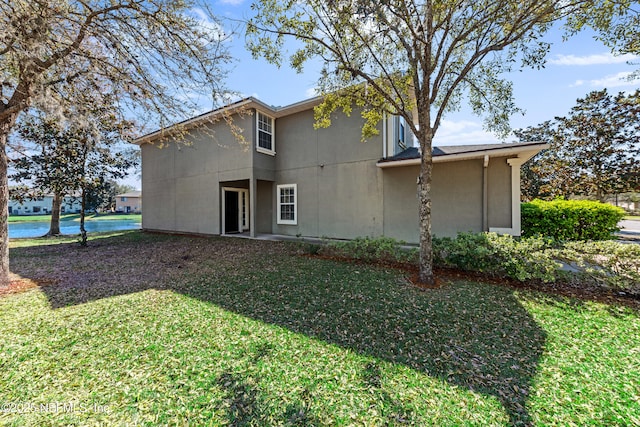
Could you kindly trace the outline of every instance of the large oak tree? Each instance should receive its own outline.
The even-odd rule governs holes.
[[[161,126],[193,112],[189,95],[195,92],[211,94],[213,100],[219,99],[222,92],[223,66],[228,60],[224,35],[206,8],[199,8],[190,0],[93,0],[89,2],[78,0],[0,0],[0,119],[0,286],[9,283],[9,268],[7,227],[7,142],[19,115],[32,105],[58,113],[57,104],[68,101],[69,85],[79,90],[108,93],[118,99],[117,112],[135,114],[141,122],[152,121],[154,126]],[[207,15],[206,22],[198,17]]]
[[[521,66],[537,66],[541,64],[549,46],[539,40],[553,22],[575,11],[584,1],[439,0],[307,0],[260,0],[253,4],[255,15],[248,25],[249,45],[254,53],[278,64],[285,60],[286,39],[296,39],[300,47],[289,57],[291,66],[300,70],[309,59],[320,59],[323,65],[318,86],[326,101],[315,110],[318,125],[329,125],[331,113],[340,107],[349,113],[353,104],[361,107],[366,122],[363,128],[363,137],[377,132],[377,125],[384,113],[402,116],[419,142],[422,155],[419,183],[420,253],[420,281],[429,284],[433,283],[431,232],[431,202],[432,142],[446,113],[457,108],[466,98],[475,112],[484,116],[488,130],[506,132],[509,116],[518,110],[513,100],[511,83],[503,77],[504,73]]]
[[[550,149],[538,155],[523,175],[524,184],[530,191],[529,197],[551,198],[559,196],[568,197],[575,195],[582,195],[605,201],[607,195],[637,191],[640,185],[640,90],[630,94],[620,93],[611,96],[606,89],[592,92],[578,100],[567,116],[557,117],[538,126],[516,131],[516,135],[523,141],[538,140],[541,134],[551,145]]]
[[[42,196],[49,193],[53,194],[50,227],[47,235],[60,235],[60,215],[64,196],[81,194],[81,226],[82,242],[86,245],[86,233],[84,229],[84,215],[86,210],[98,208],[87,203],[89,197],[95,202],[111,189],[110,181],[124,178],[130,168],[137,166],[138,160],[136,154],[130,146],[132,125],[127,121],[120,121],[113,113],[113,104],[108,102],[100,103],[91,102],[95,104],[82,115],[88,122],[81,124],[74,120],[60,120],[44,113],[29,113],[18,122],[18,133],[21,148],[30,154],[16,157],[12,163],[13,173],[9,176],[13,181],[28,186],[30,196]],[[76,109],[72,107],[65,115],[73,118]],[[82,104],[89,104],[91,101],[85,99]],[[97,96],[91,96],[92,100],[96,100]],[[99,97],[106,101],[109,97]]]

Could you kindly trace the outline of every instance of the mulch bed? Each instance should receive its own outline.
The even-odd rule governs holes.
[[[236,240],[218,241],[210,249],[205,249],[212,243],[205,239],[192,238],[188,239],[141,246],[134,243],[112,247],[108,244],[97,241],[91,243],[90,250],[83,249],[76,245],[59,245],[30,248],[26,251],[40,253],[44,258],[50,255],[62,257],[52,269],[42,267],[40,256],[21,260],[9,286],[0,289],[0,296],[21,292],[40,287],[81,281],[90,286],[94,281],[92,276],[99,274],[102,284],[128,282],[130,287],[134,287],[133,281],[141,286],[158,281],[159,277],[169,274],[173,267],[178,268],[185,263],[198,265],[200,261],[212,258],[236,256]],[[575,298],[581,300],[628,306],[640,310],[640,295],[626,293],[594,285],[565,283],[545,283],[533,281],[521,282],[512,279],[489,276],[485,274],[455,269],[435,268],[436,283],[431,286],[419,283],[417,265],[406,263],[372,262],[318,254],[297,254],[303,256],[359,264],[376,265],[382,268],[393,268],[403,272],[408,282],[417,287],[426,291],[443,287],[455,280],[479,281],[519,289],[541,291],[551,295]],[[281,251],[282,246],[260,242],[255,244],[262,251]],[[70,267],[68,259],[75,260],[79,264],[86,266],[82,273]],[[90,271],[98,264],[106,271],[96,272]],[[135,258],[125,254],[136,253]],[[216,254],[211,253],[214,246]],[[30,278],[23,278],[28,274]]]
[[[573,298],[584,301],[592,301],[615,305],[621,305],[635,309],[640,310],[640,295],[628,293],[592,285],[577,285],[564,282],[546,283],[539,281],[520,282],[515,279],[491,276],[486,274],[459,269],[447,268],[434,268],[435,285],[424,284],[419,281],[418,266],[410,263],[398,263],[382,261],[368,261],[316,254],[316,255],[305,254],[301,256],[367,265],[375,265],[385,268],[391,268],[400,270],[406,273],[407,280],[414,286],[426,291],[440,288],[453,281],[479,281],[496,285],[505,286],[515,289],[538,291],[557,296]]]

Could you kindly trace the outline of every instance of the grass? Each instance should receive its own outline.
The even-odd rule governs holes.
[[[411,287],[399,271],[299,256],[293,244],[226,238],[195,238],[127,232],[90,241],[87,249],[68,243],[50,245],[35,239],[11,250],[13,272],[41,286],[25,292],[0,296],[0,418],[0,425],[232,425],[236,426],[297,425],[435,425],[640,425],[640,322],[638,309],[566,298],[470,281],[448,279],[442,288],[426,291]]]
[[[86,221],[106,220],[122,220],[141,221],[141,214],[104,214],[88,214],[84,217]],[[21,216],[11,215],[7,218],[9,223],[16,222],[35,222],[50,221],[52,215],[27,215]],[[61,221],[80,221],[80,214],[61,214]]]
[[[19,238],[10,240],[10,248],[22,248],[45,245],[71,244],[80,242],[80,237],[79,233],[74,235],[45,236],[30,238]],[[88,241],[101,241],[99,240],[118,236],[122,236],[130,232],[127,230],[116,230],[118,231],[98,232],[92,232],[88,234]]]
[[[628,215],[623,218],[626,220],[631,220],[640,221],[640,216],[636,215]]]

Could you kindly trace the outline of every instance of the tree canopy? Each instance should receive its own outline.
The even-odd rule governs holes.
[[[538,126],[516,131],[516,135],[523,141],[545,140],[550,142],[551,148],[534,159],[523,175],[528,198],[551,198],[559,196],[567,198],[573,195],[585,195],[603,201],[608,194],[616,194],[638,190],[640,186],[640,89],[631,94],[620,93],[612,96],[605,90],[591,92],[584,98],[579,99],[566,117],[556,117],[554,121],[548,121]]]
[[[29,151],[30,155],[19,155],[12,163],[13,172],[10,177],[16,182],[28,184],[32,195],[40,196],[49,193],[54,195],[51,223],[49,235],[60,234],[59,222],[60,208],[65,195],[83,195],[82,211],[98,208],[108,196],[111,186],[110,181],[125,177],[128,170],[137,165],[137,157],[131,148],[125,145],[130,139],[131,123],[116,121],[109,105],[91,107],[91,113],[88,117],[91,121],[91,126],[81,126],[75,121],[61,121],[44,113],[31,113],[19,121],[18,130],[22,150]],[[73,111],[64,114],[71,116]]]
[[[640,3],[629,0],[596,0],[585,4],[567,19],[567,26],[571,32],[577,32],[587,27],[594,29],[598,34],[597,38],[610,47],[612,51],[618,54],[640,54]]]
[[[285,60],[285,39],[290,38],[297,40],[299,48],[289,57],[290,66],[302,71],[305,61],[318,57],[324,64],[318,84],[319,91],[325,96],[324,101],[316,110],[317,126],[327,126],[334,111],[340,108],[349,114],[354,104],[359,107],[366,122],[363,128],[363,137],[379,132],[377,125],[385,113],[402,116],[419,142],[422,155],[419,196],[420,200],[420,281],[433,284],[431,244],[431,202],[432,140],[439,128],[443,116],[466,100],[476,113],[483,115],[488,129],[503,133],[507,133],[509,116],[518,110],[513,98],[511,83],[502,74],[520,66],[540,66],[549,47],[540,39],[552,23],[578,10],[583,1],[558,1],[534,0],[526,2],[491,0],[447,0],[443,1],[405,0],[387,0],[374,2],[362,0],[312,0],[301,2],[294,0],[259,0],[252,5],[255,15],[248,24],[249,46],[253,52],[279,65]]]
[[[226,36],[207,7],[190,0],[97,0],[89,2],[74,0],[57,1],[35,0],[0,0],[0,129],[0,285],[8,283],[9,275],[7,228],[7,206],[8,198],[6,145],[19,115],[31,106],[62,115],[65,103],[71,102],[81,106],[75,93],[95,93],[108,94],[118,101],[114,111],[122,116],[129,114],[136,115],[140,122],[160,126],[192,114],[195,106],[190,96],[193,92],[211,94],[212,103],[224,101],[225,65],[230,59],[226,46]],[[82,109],[72,118],[82,123]]]

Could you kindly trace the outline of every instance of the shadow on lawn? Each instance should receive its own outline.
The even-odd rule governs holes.
[[[474,283],[455,283],[436,290],[422,291],[400,283],[390,274],[382,281],[377,281],[366,273],[367,268],[323,261],[307,261],[307,272],[288,272],[284,280],[271,280],[271,275],[262,276],[262,288],[253,289],[240,286],[245,278],[218,283],[214,291],[196,288],[175,289],[191,296],[208,301],[232,311],[346,348],[382,360],[403,365],[479,393],[495,396],[502,403],[508,414],[512,425],[532,425],[526,406],[531,383],[536,373],[539,358],[543,352],[546,335],[517,300],[510,289]],[[402,411],[401,405],[394,401],[384,392],[384,381],[376,364],[368,364],[362,368],[361,375],[367,384],[382,393],[387,407],[392,403]],[[325,281],[315,275],[324,270],[320,275],[331,280]]]
[[[421,291],[401,281],[397,273],[361,266],[296,256],[282,243],[234,240],[230,249],[229,239],[201,239],[171,238],[107,242],[92,248],[104,261],[100,268],[89,261],[74,268],[75,280],[42,288],[54,308],[150,289],[167,289],[206,301],[248,317],[272,324],[385,361],[403,365],[458,386],[496,397],[506,409],[512,425],[532,425],[526,403],[540,357],[543,352],[546,336],[509,288],[475,283],[455,282],[435,290]],[[232,400],[241,395],[248,396],[245,402],[236,401],[237,418],[241,419],[255,412],[252,394],[246,392],[242,379],[230,375],[220,378],[220,384],[227,389]],[[374,362],[362,367],[361,378],[384,393],[385,378]],[[70,248],[51,250],[49,258],[53,264],[63,263],[83,249]],[[114,271],[128,262],[138,266],[140,278],[126,280]],[[26,258],[42,256],[37,248],[24,248],[17,254]],[[133,261],[116,253],[135,254]]]

